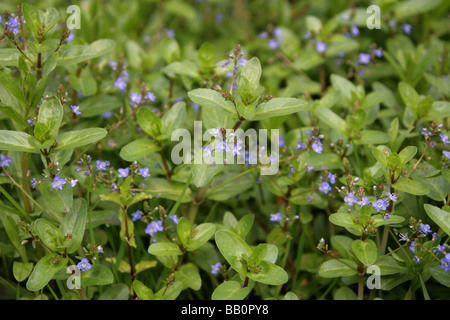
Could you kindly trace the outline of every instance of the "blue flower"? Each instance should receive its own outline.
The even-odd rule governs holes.
[[[163,231],[162,222],[161,220],[157,220],[159,221],[154,221],[147,225],[146,230],[145,228],[145,233],[150,234],[148,235],[152,236],[156,233],[160,231]]]
[[[269,41],[268,45],[270,49],[274,50],[278,48],[279,46],[279,42],[275,39],[271,38]]]
[[[96,162],[96,166],[98,170],[102,171],[106,171],[106,168],[109,167],[109,161],[103,161],[97,160]]]
[[[204,157],[210,158],[212,156],[213,148],[212,146],[206,146],[203,148],[204,152]]]
[[[440,134],[441,139],[442,141],[445,145],[449,143],[448,136],[448,134]]]
[[[114,191],[118,189],[118,188],[117,184],[113,183],[111,183],[111,190]]]
[[[316,44],[316,50],[319,52],[324,53],[326,51],[327,45],[326,43],[319,41],[317,41]]]
[[[224,141],[221,142],[217,144],[216,144],[215,148],[220,152],[224,151],[226,152],[228,151],[228,147],[226,142]]]
[[[399,241],[407,241],[408,239],[408,232],[404,234],[400,234],[401,238],[400,237]]]
[[[359,63],[362,64],[369,64],[371,59],[371,54],[369,53],[360,53],[359,56]]]
[[[133,222],[138,220],[142,218],[142,212],[139,210],[138,210],[130,215],[132,215],[132,220]]]
[[[424,234],[430,233],[432,232],[431,227],[427,224],[420,223],[420,232]]]
[[[403,25],[403,30],[406,34],[410,34],[411,32],[412,26],[410,24],[406,23]]]
[[[450,270],[450,258],[443,258],[441,260],[442,265],[440,265],[440,268],[444,269],[445,273],[446,272]],[[446,257],[449,255],[447,253]]]
[[[384,200],[386,199],[380,199],[376,201],[377,202],[372,203],[373,207],[375,207],[377,210],[377,212],[380,212],[380,210],[386,210],[388,203]]]
[[[35,125],[34,124],[32,120],[33,119],[27,119],[27,123],[31,126]]]
[[[149,90],[145,96],[145,99],[153,102],[156,100],[156,96],[151,92]]]
[[[329,179],[331,184],[335,184],[336,182],[336,174],[332,174],[331,171],[328,175],[328,179]]]
[[[416,263],[416,264],[420,263],[420,261],[419,257],[415,256],[414,259]]]
[[[374,50],[374,53],[376,57],[381,58],[383,56],[382,49],[380,48],[378,48]]]
[[[390,221],[388,220],[392,217],[387,213],[385,213],[384,216],[383,215],[385,221]]]
[[[61,178],[59,175],[56,175],[54,178],[53,182],[52,183],[52,188],[59,188],[61,191],[63,186],[66,182],[66,180]]]
[[[121,178],[126,178],[129,174],[129,168],[124,168],[126,169],[120,168],[118,170],[119,174],[118,177]]]
[[[283,31],[279,28],[275,28],[273,31],[274,36],[279,37],[277,38],[282,37],[283,33]]]
[[[319,190],[324,192],[326,195],[330,190],[331,192],[331,188],[328,182],[321,182],[323,183],[319,186]]]
[[[438,245],[434,251],[434,252],[443,253],[443,251],[447,250],[446,249],[446,247],[442,245]]]
[[[123,76],[122,78],[121,76],[117,78],[114,84],[114,86],[118,88],[120,92],[121,91],[124,92],[127,86],[126,82],[124,81]]]
[[[353,24],[351,28],[351,34],[354,36],[358,36],[359,34],[359,30],[356,24]]]
[[[179,220],[179,218],[175,215],[171,215],[169,216],[172,221],[176,224],[178,224]]]
[[[103,253],[103,250],[102,246],[99,245],[97,248],[97,250],[99,253]]]
[[[87,259],[85,258],[83,258],[77,265],[77,267],[83,271],[83,273],[86,269],[90,269],[91,267],[91,266]]]
[[[77,115],[80,115],[81,113],[79,110],[79,106],[71,105],[71,108],[73,112]]]
[[[134,92],[132,92],[130,96],[130,100],[135,104],[140,104],[142,100],[142,98],[141,94]]]
[[[268,34],[268,32],[264,31],[260,33],[259,32],[258,38],[263,39],[267,38]]]
[[[314,141],[316,142],[313,142],[311,146],[314,152],[319,153],[319,154],[322,153],[323,149],[322,143],[318,141]]]
[[[146,167],[144,168],[139,168],[139,173],[142,177],[146,178],[144,177],[149,177],[152,175],[149,173],[149,169]]]
[[[271,221],[278,221],[282,220],[282,217],[280,212],[279,212],[275,214],[271,214],[270,222]]]
[[[362,206],[370,204],[371,200],[370,202],[367,197],[364,197],[361,199],[362,200],[357,203],[361,206]]]
[[[0,154],[0,167],[9,167],[9,166],[12,161],[12,159],[2,154],[1,156]]]
[[[348,203],[349,206],[351,206],[355,203],[357,202],[357,198],[355,196],[353,192],[350,192],[344,199],[345,202]]]
[[[415,248],[414,248],[416,244],[415,241],[412,241],[410,247],[409,248],[411,252],[415,253]]]
[[[390,200],[393,200],[391,201],[396,202],[397,200],[397,198],[394,193],[392,193],[388,192],[387,194]]]
[[[33,190],[34,188],[35,190],[36,184],[37,182],[35,178],[32,178],[31,181]]]
[[[213,274],[217,274],[221,266],[222,266],[220,262],[218,262],[214,265],[211,265],[212,270],[211,273]]]
[[[448,151],[444,150],[443,153],[444,156],[448,159],[450,159],[450,151]]]
[[[78,182],[78,180],[76,179],[74,179],[70,181],[70,185],[72,188],[75,187]]]
[[[304,144],[300,141],[299,141],[295,148],[295,149],[300,150],[304,149],[305,148],[305,144]]]
[[[103,118],[108,119],[112,117],[113,115],[113,111],[109,110],[104,112],[103,111],[102,116]]]

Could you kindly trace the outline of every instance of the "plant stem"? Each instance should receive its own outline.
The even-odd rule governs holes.
[[[359,263],[358,270],[358,300],[363,300],[364,298],[364,270],[363,265],[360,261]]]

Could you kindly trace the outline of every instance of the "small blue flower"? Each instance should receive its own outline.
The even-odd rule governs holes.
[[[352,36],[358,36],[359,34],[359,30],[356,24],[353,24],[351,28],[351,32]]]
[[[112,117],[113,115],[113,111],[109,110],[104,112],[103,111],[102,116],[103,118],[108,119]]]
[[[118,188],[117,184],[113,183],[111,183],[111,190],[114,191],[118,189]]]
[[[319,186],[319,190],[324,192],[326,194],[330,191],[332,190],[328,182],[321,182],[323,183]]]
[[[146,167],[144,168],[139,168],[139,173],[142,177],[146,178],[144,177],[149,177],[152,175],[149,173],[149,169]]]
[[[99,253],[103,253],[103,250],[102,246],[98,245],[100,246],[97,246],[97,250]]]
[[[416,263],[416,264],[420,263],[420,261],[419,257],[415,256],[414,259]]]
[[[71,108],[73,112],[77,115],[80,115],[81,113],[79,110],[79,106],[71,105]]]
[[[443,153],[444,156],[448,159],[450,159],[450,151],[448,151],[444,150]]]
[[[74,179],[70,181],[70,185],[72,188],[75,187],[78,182],[78,180],[76,179]]]
[[[119,174],[118,177],[121,178],[126,178],[129,174],[129,168],[119,168],[118,170]]]
[[[211,273],[213,274],[217,274],[221,266],[222,266],[220,262],[218,262],[214,265],[211,265],[212,270]]]
[[[443,251],[447,250],[446,249],[446,247],[442,245],[438,245],[434,251],[434,252],[443,253]]]
[[[328,178],[331,184],[335,184],[336,182],[336,174],[332,174],[331,171],[328,175]]]
[[[0,167],[9,167],[9,166],[12,161],[12,159],[2,154],[1,156],[0,154]]]
[[[313,142],[311,146],[314,152],[319,153],[319,154],[322,153],[323,149],[322,143],[318,141],[314,141],[316,142]]]
[[[440,134],[441,141],[445,144],[443,145],[445,145],[449,143],[448,134]]]
[[[386,210],[388,203],[384,200],[386,199],[381,199],[377,200],[378,201],[372,203],[373,207],[375,207],[377,210],[377,212],[380,212],[380,210]]]
[[[279,28],[275,28],[273,31],[274,36],[279,37],[277,38],[282,37],[283,33],[283,31]]]
[[[386,212],[383,216],[385,221],[390,221],[388,220],[392,217],[387,213]]]
[[[275,214],[271,214],[270,222],[271,221],[278,221],[282,220],[282,217],[280,212],[279,212]]]
[[[162,222],[161,220],[157,220],[159,221],[154,221],[147,225],[146,230],[145,228],[145,233],[150,234],[148,235],[152,236],[156,233],[160,231],[163,231]]]
[[[176,215],[171,215],[169,216],[172,221],[176,224],[178,224],[179,220],[178,216]]]
[[[441,260],[442,265],[440,265],[440,268],[444,269],[445,272],[448,272],[450,269],[450,258],[443,258]],[[447,253],[447,256],[446,257],[449,255]]]
[[[381,58],[383,55],[383,53],[381,48],[378,48],[374,50],[374,53],[376,57]]]
[[[91,265],[86,258],[83,258],[77,265],[77,267],[83,271],[83,273],[86,269],[90,269],[91,267]]]
[[[126,82],[125,82],[123,77],[119,76],[116,80],[114,84],[114,86],[118,88],[121,92],[125,91],[125,90],[127,86]]]
[[[397,200],[397,198],[394,193],[392,193],[388,192],[387,194],[390,200],[393,200],[391,201],[396,202]]]
[[[136,92],[132,92],[130,96],[130,100],[135,104],[140,104],[142,102],[142,98],[141,94],[140,94]]]
[[[415,248],[414,248],[416,244],[415,241],[412,241],[410,247],[409,248],[412,253],[415,253]]]
[[[362,200],[357,203],[361,206],[362,206],[370,204],[371,200],[370,202],[367,197],[364,197],[361,199]]]
[[[96,162],[96,166],[98,170],[102,171],[106,171],[106,168],[109,167],[109,161],[103,161],[97,160]]]
[[[35,178],[32,178],[31,181],[33,190],[34,189],[36,188],[36,184],[37,182]]]
[[[400,237],[399,241],[407,241],[408,239],[408,232],[404,233],[406,234],[400,234],[401,238]]]
[[[411,32],[412,26],[410,24],[406,23],[403,25],[403,30],[406,34],[410,34]]]
[[[270,49],[274,50],[278,48],[279,46],[279,42],[275,39],[271,38],[269,41],[268,45]]]
[[[350,192],[344,199],[345,202],[348,203],[349,206],[351,206],[355,203],[357,202],[357,198],[355,196],[353,192]]]
[[[149,90],[145,96],[145,99],[153,102],[156,100],[156,96],[151,92]]]
[[[324,53],[326,51],[327,45],[326,43],[319,41],[317,41],[316,44],[316,50],[319,52]]]
[[[35,125],[34,124],[32,120],[33,119],[27,119],[27,123],[31,126]]]
[[[54,178],[53,182],[52,183],[52,188],[60,188],[58,189],[62,190],[63,186],[66,182],[66,180],[61,178],[59,175],[56,175]]]
[[[426,224],[420,223],[420,232],[424,234],[431,233],[432,233],[432,231],[430,225]]]
[[[304,149],[305,148],[305,144],[304,144],[300,141],[299,141],[295,148],[295,149],[300,150]]]
[[[371,54],[369,53],[360,53],[359,56],[359,63],[362,64],[369,64],[371,59]]]
[[[132,215],[132,220],[133,222],[141,219],[142,217],[142,212],[139,210],[138,210],[130,215]]]

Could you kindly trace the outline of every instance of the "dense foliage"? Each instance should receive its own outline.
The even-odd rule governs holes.
[[[0,258],[0,296],[4,299],[102,299],[185,300],[406,299],[448,299],[450,282],[450,151],[448,133],[450,126],[449,39],[448,0],[312,1],[263,0],[75,1],[69,8],[66,1],[39,1],[24,4],[13,1],[0,2]]]

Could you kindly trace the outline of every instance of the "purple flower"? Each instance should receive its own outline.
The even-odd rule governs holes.
[[[269,41],[268,45],[270,49],[274,50],[278,48],[279,46],[279,42],[275,39],[271,38]]]
[[[282,220],[282,217],[280,212],[279,212],[275,214],[271,214],[270,222],[271,221],[278,221]]]
[[[359,56],[359,63],[362,64],[369,64],[370,62],[371,57],[370,53],[360,53]]]
[[[386,210],[387,206],[388,203],[383,199],[380,199],[376,201],[377,202],[372,203],[373,207],[375,207],[377,210],[377,212],[380,212],[380,210]]]
[[[154,221],[147,225],[146,230],[145,228],[145,233],[150,234],[148,235],[152,236],[156,233],[160,231],[163,231],[162,222],[161,220],[157,220],[159,221]]]
[[[359,34],[359,30],[356,24],[353,24],[351,28],[351,34],[354,36],[358,36]]]
[[[203,149],[204,153],[204,157],[210,158],[212,156],[213,148],[212,146],[205,146]]]
[[[9,167],[9,166],[12,161],[12,159],[2,154],[1,156],[0,154],[0,167]]]
[[[319,52],[324,53],[326,51],[327,45],[326,43],[319,41],[317,41],[316,44],[316,50]]]
[[[376,57],[381,58],[383,56],[382,49],[380,48],[378,48],[374,50],[374,53]]]
[[[320,141],[317,141],[313,142],[311,146],[314,152],[319,153],[319,154],[322,153],[323,149],[322,143]]]
[[[448,134],[440,134],[441,140],[444,144],[445,145],[449,143],[448,136]]]
[[[142,212],[139,210],[137,210],[137,211],[131,214],[132,218],[132,220],[133,222],[138,220],[142,218]]]
[[[383,215],[385,221],[390,221],[388,220],[392,217],[387,213],[385,213],[384,216]]]
[[[114,191],[118,189],[118,188],[117,184],[113,183],[111,183],[111,190]]]
[[[179,220],[180,219],[176,216],[178,215],[171,215],[169,216],[172,221],[176,224],[178,224]]]
[[[414,248],[416,244],[415,245],[415,241],[412,241],[409,248],[412,253],[415,253],[415,248]]]
[[[390,200],[393,200],[391,201],[396,202],[397,200],[397,198],[394,193],[392,193],[388,192],[387,194]]]
[[[156,97],[152,92],[148,91],[146,95],[145,94],[145,99],[153,102],[155,101]]]
[[[59,188],[61,191],[63,186],[66,182],[66,180],[61,178],[59,175],[56,175],[54,178],[53,182],[52,183],[52,188]]]
[[[403,30],[406,34],[410,34],[411,32],[412,26],[410,24],[406,23],[403,25]]]
[[[75,187],[78,182],[78,180],[76,179],[74,179],[70,181],[70,185],[72,188]]]
[[[71,32],[66,39],[67,43],[69,43],[73,42],[73,41],[75,38],[75,34]]]
[[[357,203],[361,206],[362,206],[370,204],[371,200],[370,202],[367,197],[364,197],[361,199],[362,200]]]
[[[213,274],[217,274],[221,266],[222,266],[220,262],[217,262],[216,265],[211,265],[212,270],[211,273]]]
[[[305,148],[305,144],[304,144],[300,141],[299,141],[295,148],[295,149],[300,150],[304,149]]]
[[[146,178],[144,177],[150,177],[151,175],[149,174],[149,170],[146,166],[145,168],[139,168],[139,173],[142,177]]]
[[[34,189],[36,188],[36,184],[37,182],[35,178],[32,178],[31,181],[33,190]]]
[[[283,33],[283,31],[279,28],[275,28],[273,31],[274,36],[279,37],[277,38],[282,37]]]
[[[444,150],[443,153],[444,156],[448,159],[450,159],[450,151],[448,151]]]
[[[447,250],[446,249],[446,247],[441,245],[438,245],[434,251],[434,252],[443,253],[443,251]]]
[[[307,167],[307,172],[311,172],[314,168],[315,167],[311,165]]]
[[[419,257],[415,256],[414,259],[416,263],[416,264],[420,263],[420,261]]]
[[[77,267],[83,271],[83,273],[86,269],[90,269],[91,267],[91,266],[87,259],[85,258],[83,258],[77,265]]]
[[[268,32],[264,31],[260,33],[259,32],[258,38],[263,39],[267,38],[268,34]]]
[[[216,144],[215,148],[220,152],[224,151],[226,152],[228,151],[228,147],[226,142],[224,141],[221,142],[217,144]]]
[[[112,117],[113,113],[114,112],[109,110],[104,112],[103,111],[102,116],[103,118],[108,119]]]
[[[444,269],[445,273],[446,272],[450,270],[450,258],[448,253],[446,256],[446,258],[442,258],[441,261],[442,265],[440,265],[440,268]]]
[[[408,232],[404,234],[400,234],[401,238],[400,237],[399,241],[407,241],[408,239]]]
[[[336,174],[332,174],[331,171],[328,175],[328,178],[331,184],[335,184],[336,182]]]
[[[424,234],[430,233],[432,232],[431,227],[427,224],[420,223],[420,232]]]
[[[130,96],[130,100],[135,104],[140,104],[142,100],[142,98],[141,94],[134,92],[132,92]]]
[[[324,192],[326,194],[330,191],[332,190],[328,182],[321,182],[323,183],[319,186],[319,190]]]
[[[344,199],[345,202],[348,203],[349,206],[351,206],[355,203],[357,202],[357,198],[355,196],[353,192],[350,192]]]
[[[114,84],[114,86],[118,88],[120,92],[121,91],[124,92],[127,86],[126,82],[124,81],[123,77],[121,77],[119,76],[116,80]]]
[[[35,125],[34,124],[32,120],[33,119],[27,119],[27,123],[31,126]]]
[[[106,168],[109,167],[109,161],[103,161],[97,160],[96,162],[96,166],[98,170],[102,171],[106,171]]]
[[[243,57],[240,57],[239,61],[239,65],[243,67],[244,66],[246,65],[248,61]]]
[[[126,169],[120,168],[118,170],[119,174],[118,177],[121,178],[126,178],[129,174],[129,168],[124,168]]]

